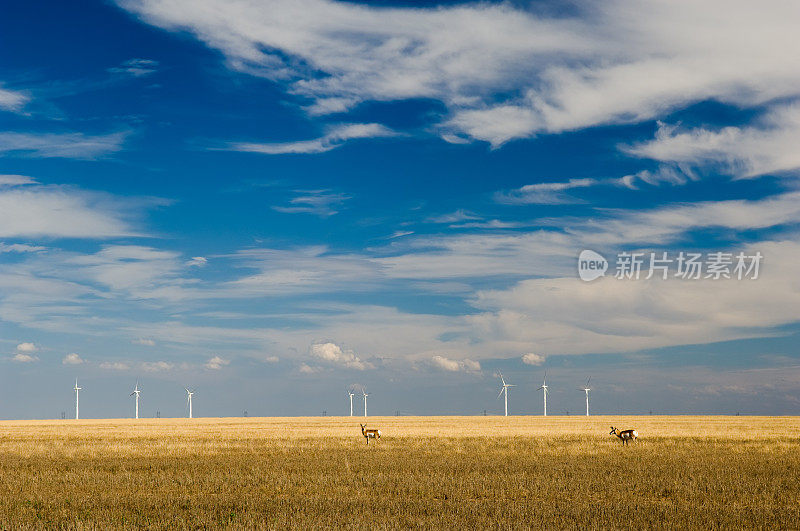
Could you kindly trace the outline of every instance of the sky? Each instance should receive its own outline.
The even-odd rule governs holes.
[[[794,1],[681,0],[582,2],[344,2],[325,0],[136,0],[65,2],[37,0],[4,6],[0,22],[0,419],[74,416],[74,381],[80,381],[82,418],[131,417],[134,384],[141,384],[141,416],[186,416],[185,387],[194,388],[194,416],[347,415],[349,385],[366,387],[370,415],[500,414],[500,373],[510,385],[510,414],[541,414],[545,371],[550,414],[582,414],[586,380],[591,377],[591,410],[599,414],[797,414],[800,409],[800,288],[796,264],[800,263],[800,41],[796,37],[800,6]],[[605,261],[604,275],[585,281],[579,271],[579,255],[588,249]],[[700,263],[699,279],[687,274],[682,258]],[[359,393],[355,413],[364,414]]]

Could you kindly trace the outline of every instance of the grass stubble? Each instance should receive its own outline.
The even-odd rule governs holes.
[[[309,528],[332,527],[519,528],[554,526],[561,528],[800,528],[800,418],[790,417],[370,417],[368,426],[381,428],[383,438],[367,446],[361,436],[358,417],[288,418],[16,421],[0,421],[0,528],[65,528]],[[608,434],[610,425],[639,430],[640,439],[626,448]]]

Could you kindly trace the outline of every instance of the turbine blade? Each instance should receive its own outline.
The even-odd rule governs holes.
[[[505,390],[505,387],[502,387],[497,397],[497,399],[499,399],[501,395],[502,395]]]

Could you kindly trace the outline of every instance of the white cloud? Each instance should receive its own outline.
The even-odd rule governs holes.
[[[111,370],[127,370],[131,368],[127,363],[121,362],[103,362],[98,366],[102,369]]]
[[[355,283],[366,283],[374,280],[378,274],[378,266],[362,256],[335,254],[322,245],[290,249],[259,249],[243,250],[236,253],[235,258],[244,266],[257,271],[231,282],[224,287],[232,293],[237,292],[242,296],[249,296],[269,294],[292,294],[345,289]]]
[[[444,370],[454,372],[459,371],[461,367],[458,361],[449,359],[438,355],[431,357],[431,362],[436,366]]]
[[[467,211],[463,209],[460,209],[449,214],[430,217],[426,221],[433,223],[457,223],[482,219],[481,217],[473,213]]]
[[[373,367],[369,362],[364,362],[358,358],[352,350],[345,350],[334,343],[330,342],[320,343],[312,344],[310,348],[311,355],[327,362],[358,370],[364,370]]]
[[[208,46],[222,52],[232,68],[286,83],[289,92],[309,99],[311,113],[343,112],[366,100],[383,101],[428,97],[444,102],[451,114],[441,126],[443,136],[451,142],[467,136],[499,145],[510,139],[601,124],[644,120],[691,103],[710,99],[750,107],[800,94],[800,42],[795,38],[797,13],[792,2],[773,1],[756,4],[742,0],[701,2],[662,0],[645,3],[629,0],[582,4],[567,14],[536,13],[505,3],[492,5],[483,3],[425,8],[377,7],[326,0],[276,0],[265,4],[240,0],[119,0],[120,5],[152,24],[172,31],[187,30]]]
[[[116,67],[109,68],[107,72],[121,74],[127,74],[136,77],[142,77],[147,76],[156,72],[160,62],[154,60],[137,58],[133,58],[123,62],[122,64]]]
[[[759,229],[800,223],[800,192],[788,192],[756,200],[737,200],[709,201],[671,205],[655,209],[640,211],[615,211],[613,216],[605,220],[598,220],[593,225],[575,233],[584,243],[603,244],[670,243],[689,231],[702,228],[725,228],[738,230]]]
[[[542,183],[526,185],[516,190],[508,192],[499,192],[494,196],[497,202],[508,204],[559,204],[579,202],[579,200],[563,192],[569,190],[589,187],[599,184],[598,180],[590,178],[583,178],[581,179],[571,179],[565,182],[551,183]]]
[[[800,103],[773,107],[756,125],[744,127],[726,127],[716,130],[702,128],[682,130],[674,126],[660,124],[654,140],[623,148],[627,153],[664,162],[701,166],[716,165],[724,171],[737,177],[748,178],[770,173],[778,174],[800,169],[800,154],[796,148],[797,140],[800,135]]]
[[[187,260],[186,265],[190,267],[201,267],[206,265],[208,261],[205,257],[199,256],[195,256],[197,257],[192,257],[188,262]]]
[[[546,357],[535,353],[528,353],[523,355],[521,359],[522,359],[523,363],[536,366],[541,365],[545,362]]]
[[[13,174],[2,174],[0,177],[0,187],[13,186],[17,186],[31,184],[36,184],[35,180],[28,176]]]
[[[128,132],[118,132],[105,135],[87,135],[80,133],[34,133],[0,132],[0,156],[4,154],[18,155],[41,158],[56,158],[95,159],[121,150]]]
[[[22,92],[5,89],[0,85],[0,109],[17,112],[21,111],[27,102],[30,101],[30,97],[26,94]]]
[[[38,349],[34,343],[30,342],[24,342],[17,345],[16,350],[19,352],[34,352],[38,350]]]
[[[81,278],[106,287],[113,291],[129,293],[135,297],[146,298],[180,298],[186,295],[181,286],[188,283],[179,276],[183,271],[184,266],[178,253],[146,246],[128,245],[107,245],[94,254],[75,256],[65,259],[68,264],[77,266],[75,273]]]
[[[70,353],[65,356],[62,360],[62,365],[78,365],[84,363],[84,360],[76,353]]]
[[[145,338],[138,338],[131,341],[134,345],[135,344],[151,347],[155,346],[155,341],[151,339]]]
[[[316,374],[321,372],[324,370],[320,367],[316,366],[311,366],[305,363],[301,363],[298,369],[300,373],[305,374]]]
[[[40,359],[36,356],[20,352],[13,356],[12,360],[16,362],[23,363],[30,363],[38,361]]]
[[[208,360],[205,365],[205,368],[211,370],[220,370],[225,366],[229,365],[230,361],[222,358],[219,356],[214,356]]]
[[[63,187],[51,186],[33,186],[17,188],[0,189],[0,237],[33,237],[37,236],[71,238],[103,238],[138,235],[126,220],[123,205],[107,196]]]
[[[362,124],[340,124],[332,128],[322,137],[311,140],[281,143],[248,143],[244,142],[232,143],[228,146],[229,150],[269,154],[309,154],[326,152],[341,146],[348,140],[370,138],[391,137],[399,134],[384,126],[376,123],[364,123]]]
[[[351,198],[346,194],[332,192],[328,190],[299,190],[295,192],[300,194],[289,201],[290,206],[272,206],[273,210],[283,213],[304,213],[316,215],[320,217],[328,217],[338,213],[337,209]]]
[[[479,372],[481,369],[480,363],[476,361],[468,359],[455,360],[439,355],[435,355],[431,357],[431,363],[438,368],[450,372],[457,372],[461,371],[468,372]]]
[[[164,361],[156,361],[154,362],[145,362],[141,363],[141,367],[143,371],[150,372],[161,372],[171,370],[174,366],[174,364]]]
[[[277,356],[272,355],[274,356],[267,356],[264,360],[265,362],[270,363],[276,363],[280,361],[280,358]]]
[[[800,243],[789,241],[763,242],[742,249],[749,254],[759,251],[765,256],[762,274],[758,280],[688,281],[679,279],[640,281],[622,281],[606,278],[590,283],[581,282],[574,277],[524,280],[507,289],[479,291],[473,303],[487,312],[467,317],[476,337],[495,345],[521,349],[535,343],[541,355],[635,351],[643,349],[712,342],[771,335],[770,329],[800,320],[800,289],[794,280],[796,265],[800,259]]]
[[[0,253],[34,253],[47,250],[47,248],[43,246],[35,246],[27,244],[7,244],[0,242]]]
[[[481,369],[480,362],[469,359],[464,359],[460,361],[465,371],[470,372],[479,372]]]

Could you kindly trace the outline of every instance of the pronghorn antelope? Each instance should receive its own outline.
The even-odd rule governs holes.
[[[361,428],[362,434],[365,438],[368,446],[370,438],[374,439],[378,439],[381,437],[381,433],[379,429],[366,429],[366,424],[360,424]]]
[[[637,431],[632,429],[622,431],[612,426],[611,429],[610,435],[615,435],[621,440],[623,445],[627,445],[630,440],[636,440],[638,436]]]

